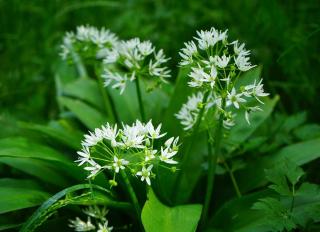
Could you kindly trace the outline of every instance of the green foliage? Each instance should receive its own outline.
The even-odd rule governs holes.
[[[140,218],[147,232],[168,231],[260,232],[279,231],[320,231],[320,194],[318,169],[320,155],[319,94],[319,16],[320,7],[317,0],[299,1],[212,1],[149,1],[145,0],[95,1],[31,1],[12,0],[0,2],[0,169],[0,231],[16,230],[27,231],[67,231],[68,220],[78,216],[82,207],[89,205],[104,205],[110,208],[110,224],[117,230],[138,230]],[[103,88],[99,79],[102,69],[96,62],[85,54],[73,52],[72,59],[65,63],[58,56],[62,35],[82,24],[90,24],[98,27],[104,26],[124,38],[138,37],[152,42],[172,58],[169,64],[173,71],[169,83],[158,86],[148,82],[141,82],[143,102],[147,119],[152,119],[155,124],[161,123],[168,136],[180,136],[180,146],[177,161],[186,163],[175,171],[162,166],[155,170],[152,177],[152,185],[146,197],[145,188],[135,177],[130,179],[139,205],[143,206],[141,218],[136,216],[125,190],[123,181],[112,182],[113,175],[107,172],[97,175],[91,184],[87,184],[87,173],[75,163],[83,134],[105,123],[131,123],[140,118],[137,97],[133,82],[128,84],[125,92],[120,96],[118,91],[109,87]],[[229,131],[224,131],[209,212],[210,221],[198,227],[205,190],[209,151],[208,144],[214,143],[215,138],[208,138],[205,130],[215,128],[214,112],[210,111],[196,133],[185,132],[175,115],[194,90],[187,85],[189,68],[176,66],[180,59],[178,49],[200,29],[207,29],[212,26],[222,29],[227,27],[232,37],[246,42],[252,51],[256,64],[263,64],[244,73],[237,83],[237,87],[251,83],[255,79],[263,78],[266,90],[271,91],[271,96],[264,99],[263,111],[252,112],[250,127],[243,117],[245,110],[240,108],[235,119],[236,125]],[[239,190],[240,198],[236,194],[236,186]]]
[[[173,207],[169,207],[161,203],[151,189],[150,189],[148,193],[148,199],[145,204],[142,211],[142,222],[146,232],[150,232],[165,231],[172,232],[170,231],[183,232],[191,232],[196,231],[197,225],[200,218],[201,212],[201,205],[184,205]]]

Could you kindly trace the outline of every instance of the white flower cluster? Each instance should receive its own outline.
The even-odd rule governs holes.
[[[188,130],[192,128],[196,122],[197,119],[201,108],[205,107],[204,115],[205,113],[206,115],[207,110],[215,104],[215,103],[212,96],[209,96],[205,106],[202,105],[203,99],[204,97],[202,92],[197,92],[196,94],[192,94],[192,95],[188,97],[187,103],[183,104],[182,108],[180,110],[175,116],[180,120],[181,120],[181,124],[183,125],[185,130]]]
[[[120,89],[121,95],[125,89],[127,81],[132,81],[137,78],[148,77],[154,77],[156,81],[160,80],[165,81],[165,77],[166,78],[170,77],[170,70],[164,65],[169,59],[165,57],[162,49],[157,51],[150,41],[142,41],[138,38],[134,38],[127,41],[122,41],[118,43],[111,49],[105,54],[104,62],[106,66],[104,72],[102,76],[105,80],[105,86],[112,85],[112,88]]]
[[[87,231],[91,231],[95,230],[98,232],[110,232],[114,229],[113,228],[108,226],[108,221],[106,218],[108,211],[105,207],[101,208],[97,206],[90,206],[86,209],[82,211],[87,215],[87,221],[83,221],[78,217],[77,216],[75,220],[70,220],[70,222],[69,227],[74,228],[75,231],[80,231],[78,232]],[[93,217],[95,223],[97,223],[97,225],[96,225],[92,223],[92,219]]]
[[[72,52],[71,49],[85,57],[90,58],[95,58],[100,53],[104,53],[106,49],[110,49],[117,43],[118,39],[116,35],[108,30],[104,28],[98,29],[92,26],[82,26],[77,27],[75,32],[67,32],[63,39],[63,43],[61,46],[61,51],[60,55],[64,60],[70,57]]]
[[[270,95],[264,92],[263,88],[262,79],[259,81],[255,80],[254,83],[244,86],[238,86],[237,82],[241,74],[256,66],[251,64],[249,59],[250,51],[245,49],[245,44],[240,44],[238,41],[228,42],[227,30],[223,32],[212,28],[207,31],[198,31],[195,40],[185,43],[185,47],[179,53],[182,58],[180,66],[191,66],[191,70],[188,75],[190,79],[188,85],[194,88],[199,88],[203,93],[208,92],[210,97],[201,103],[209,107],[216,105],[217,113],[223,113],[224,117],[223,125],[228,129],[235,124],[233,119],[236,114],[232,113],[241,107],[246,109],[245,118],[250,125],[249,114],[254,111],[261,110],[258,106],[248,107],[247,103],[253,99],[262,104],[263,104],[260,98]],[[179,119],[186,130],[191,129],[196,122],[199,109],[195,108],[195,101],[199,106],[199,100],[203,101],[203,96],[198,94],[198,98],[194,96],[188,99],[187,103],[183,105],[180,111],[176,116]]]
[[[152,169],[154,165],[161,165],[161,162],[174,165],[178,163],[173,158],[178,152],[178,138],[170,137],[157,151],[154,147],[155,142],[159,143],[157,140],[165,136],[166,133],[161,133],[161,124],[155,128],[150,120],[146,125],[138,120],[130,126],[124,124],[122,129],[118,129],[116,124],[113,128],[109,123],[85,135],[82,144],[82,150],[78,152],[79,158],[75,161],[79,163],[79,166],[83,165],[85,170],[90,172],[88,178],[95,177],[97,174],[106,169],[111,171],[114,173],[114,179],[109,182],[116,185],[115,176],[121,170],[130,170],[133,175],[138,177],[149,185],[151,184],[150,178],[154,176]]]

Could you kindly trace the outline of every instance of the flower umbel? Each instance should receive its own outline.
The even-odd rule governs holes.
[[[96,128],[93,132],[89,132],[84,138],[82,142],[83,147],[81,151],[78,152],[79,157],[77,161],[81,167],[83,165],[85,170],[89,171],[88,178],[92,178],[102,171],[107,170],[113,173],[114,177],[122,170],[124,171],[128,171],[135,176],[140,176],[141,181],[145,181],[149,186],[151,183],[151,178],[155,176],[152,172],[152,167],[155,165],[161,165],[168,164],[173,165],[178,163],[173,158],[178,152],[178,138],[173,137],[167,140],[160,148],[160,150],[154,148],[154,143],[158,140],[165,136],[166,133],[161,133],[161,124],[157,126],[154,126],[151,121],[145,124],[137,120],[136,122],[131,125],[123,125],[120,130],[116,125],[112,127],[109,123],[100,128]]]
[[[128,81],[133,81],[137,78],[143,78],[148,77],[147,80],[158,81],[165,81],[166,78],[170,77],[170,70],[164,65],[169,59],[165,57],[162,49],[157,51],[150,41],[141,41],[138,37],[127,41],[120,41],[111,49],[105,53],[104,60],[105,68],[102,76],[105,81],[105,86],[111,85],[111,88],[120,89],[120,94],[122,94],[126,87]]]
[[[241,78],[241,74],[251,69],[257,65],[251,65],[250,58],[250,51],[246,50],[244,43],[240,44],[237,40],[232,42],[228,41],[227,31],[220,31],[212,28],[209,30],[204,30],[198,31],[193,41],[185,42],[185,47],[181,49],[180,55],[182,59],[180,63],[181,66],[190,66],[191,70],[188,75],[189,80],[188,85],[193,88],[197,88],[201,91],[188,98],[188,102],[182,106],[181,110],[175,115],[181,122],[185,130],[190,130],[194,126],[199,110],[197,106],[202,100],[203,93],[208,92],[210,96],[205,104],[207,112],[209,107],[216,106],[216,118],[220,114],[224,114],[224,121],[223,125],[227,128],[231,127],[235,124],[233,120],[234,114],[238,109],[243,108],[247,111],[245,118],[249,123],[249,114],[247,109],[251,108],[250,112],[256,111],[256,106],[252,106],[252,101],[255,100],[259,103],[263,104],[261,98],[270,95],[264,92],[263,87],[262,80],[254,80],[254,83],[243,86],[237,84],[239,78]],[[250,103],[250,107],[246,105]],[[223,103],[223,110],[221,107]]]

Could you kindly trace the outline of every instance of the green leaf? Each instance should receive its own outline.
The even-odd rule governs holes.
[[[274,184],[270,186],[270,188],[275,190],[275,191],[284,196],[292,196],[292,193],[291,186],[288,185],[288,180],[293,186],[297,184],[300,179],[304,174],[304,171],[294,163],[289,161],[290,160],[285,160],[285,161],[276,166],[271,169],[266,170],[266,178]]]
[[[252,209],[262,211],[265,216],[262,223],[260,224],[263,224],[270,228],[270,231],[282,231],[285,229],[288,231],[290,231],[297,227],[293,219],[292,214],[283,204],[282,202],[274,198],[268,197],[266,198],[260,199],[258,202],[253,205]]]
[[[79,100],[72,99],[67,97],[59,97],[58,99],[60,103],[61,104],[67,108],[85,125],[90,129],[95,129],[93,128],[99,127],[109,121],[109,122],[112,121],[108,119],[108,117],[103,114],[99,111],[85,103]]]
[[[240,170],[236,172],[237,179],[241,192],[245,192],[249,191],[266,184],[267,180],[265,177],[264,170],[274,167],[287,160],[296,164],[300,166],[316,159],[320,157],[320,139],[315,139],[303,142],[302,142],[288,146],[282,149],[277,153],[254,160],[248,163],[245,169]],[[247,177],[250,176],[250,179]]]
[[[43,125],[28,123],[20,123],[20,124],[23,128],[35,131],[40,133],[43,135],[49,136],[54,139],[74,149],[80,149],[81,147],[81,140],[83,136],[82,132],[79,131],[71,127],[66,125],[67,123],[66,121],[62,120],[58,121],[53,121],[48,124],[50,125]]]
[[[70,82],[63,87],[62,91],[64,95],[73,97],[84,101],[101,110],[104,110],[104,106],[101,94],[100,95],[100,90],[97,82],[91,79],[85,78],[81,78],[71,82]]]
[[[45,192],[38,189],[32,187],[37,184],[29,180],[27,181],[8,179],[0,179],[0,185],[1,183],[0,192],[0,214],[21,209],[37,206],[49,198],[49,194]],[[30,186],[26,186],[27,182]]]
[[[9,137],[11,138],[0,139],[0,157],[16,157],[35,158],[43,160],[56,161],[64,163],[71,163],[71,160],[67,158],[67,156],[61,154],[55,150],[51,148],[31,141],[25,138],[19,137]]]
[[[266,104],[261,105],[261,107],[262,111],[252,112],[250,116],[250,124],[249,126],[244,116],[245,112],[245,110],[244,109],[240,109],[237,113],[237,114],[235,118],[235,126],[231,128],[230,133],[228,137],[228,144],[226,148],[229,154],[230,153],[237,149],[243,143],[250,137],[253,133],[270,115],[279,99],[279,98],[280,97],[276,96],[272,99],[266,98],[264,98],[264,103]]]
[[[102,204],[108,206],[106,207],[131,210],[130,204],[123,202],[118,202],[113,199],[110,195],[110,191],[107,190],[101,187],[96,185],[84,184],[79,184],[81,185],[76,185],[65,189],[59,192],[50,198],[39,207],[33,214],[24,224],[20,231],[21,232],[26,232],[33,231],[44,222],[47,218],[49,216],[56,210],[69,204],[89,205],[98,204]],[[94,195],[88,194],[83,195],[79,198],[76,194],[75,198],[71,196],[78,191],[83,190],[91,190],[91,189],[100,191],[104,192],[104,196],[102,195],[97,195],[93,192]],[[88,196],[84,198],[82,196]]]
[[[272,196],[276,195],[270,190],[265,191],[261,191],[253,193],[237,198],[231,200],[222,205],[222,206],[215,214],[211,219],[209,223],[208,231],[215,230],[213,231],[234,232],[258,232],[267,231],[264,226],[260,225],[259,219],[264,217],[263,213],[251,209],[252,205],[260,199],[268,196]]]
[[[164,130],[168,132],[168,134],[172,135],[173,136],[179,136],[183,132],[183,128],[180,123],[178,119],[174,116],[174,114],[178,113],[182,106],[187,100],[188,96],[190,96],[191,95],[193,90],[189,87],[187,83],[188,81],[187,75],[190,70],[190,68],[180,68],[178,76],[176,82],[173,94],[171,96],[170,102],[166,111],[166,113],[164,116],[163,124]]]
[[[166,206],[159,201],[156,197],[151,188],[148,194],[148,199],[145,204],[142,211],[142,222],[146,232],[156,232],[160,231],[173,232],[191,232],[196,231],[197,225],[200,218],[202,207],[201,205],[183,205],[174,207],[170,207]]]

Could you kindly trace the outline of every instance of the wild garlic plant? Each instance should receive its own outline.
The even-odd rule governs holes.
[[[245,110],[245,118],[250,125],[249,116],[251,112],[260,111],[259,105],[263,103],[261,98],[270,95],[264,92],[263,87],[262,80],[255,80],[251,83],[247,85],[239,85],[237,84],[243,73],[255,67],[250,61],[250,51],[245,49],[245,44],[237,41],[229,42],[227,31],[219,31],[212,27],[210,30],[198,31],[193,40],[185,43],[185,47],[179,53],[182,58],[180,65],[187,66],[191,68],[188,74],[188,85],[198,91],[197,93],[188,98],[187,103],[183,104],[181,110],[175,115],[181,122],[185,130],[194,130],[193,135],[197,134],[200,124],[205,117],[208,120],[206,114],[210,108],[214,108],[215,112],[215,116],[211,119],[215,128],[214,136],[209,128],[207,129],[208,141],[208,179],[207,188],[202,216],[202,224],[206,222],[213,189],[213,184],[217,160],[220,155],[221,146],[223,134],[223,127],[228,129],[235,125],[234,117],[241,107]],[[214,143],[214,152],[212,152],[211,145],[212,139]],[[193,146],[190,143],[189,147]],[[235,187],[238,190],[237,184]]]
[[[63,38],[63,42],[61,46],[61,51],[60,56],[65,60],[70,60],[74,59],[75,54],[79,55],[83,58],[88,58],[93,59],[101,57],[104,53],[110,49],[118,42],[118,38],[115,34],[108,30],[104,28],[98,29],[92,26],[86,25],[86,26],[82,25],[77,27],[75,32],[67,32]]]
[[[142,41],[138,38],[134,38],[126,41],[120,41],[111,49],[106,53],[103,62],[105,64],[102,76],[105,79],[104,84],[120,90],[120,95],[124,92],[128,82],[135,82],[137,95],[140,109],[141,117],[144,122],[145,116],[141,93],[140,79],[145,79],[149,82],[155,83],[151,89],[157,86],[161,82],[166,82],[166,78],[170,78],[170,69],[164,65],[170,58],[166,58],[162,49],[158,50],[154,47],[150,41]]]
[[[172,158],[177,154],[179,146],[178,142],[179,138],[172,137],[163,142],[160,140],[167,134],[161,132],[161,124],[156,127],[153,125],[151,120],[145,124],[138,120],[131,125],[123,125],[119,130],[117,125],[112,126],[108,123],[100,128],[97,128],[88,134],[84,135],[84,139],[82,142],[82,150],[78,152],[79,157],[77,161],[79,165],[84,167],[85,170],[89,172],[88,179],[93,178],[103,171],[107,171],[113,175],[113,179],[109,181],[110,187],[117,186],[116,176],[120,174],[126,186],[134,205],[138,215],[140,215],[140,207],[129,179],[127,175],[128,174],[144,182],[148,185],[151,185],[151,179],[156,177],[152,167],[159,166],[170,169],[174,172],[176,170],[175,165],[178,163]],[[170,168],[166,165],[174,165]]]
[[[238,86],[237,82],[241,74],[256,66],[250,63],[250,51],[245,49],[245,44],[237,41],[229,42],[228,39],[227,30],[223,32],[219,31],[213,28],[207,31],[198,31],[196,36],[193,41],[186,42],[184,47],[179,54],[182,57],[181,66],[190,66],[191,70],[188,76],[189,78],[188,85],[201,91],[204,96],[202,100],[203,105],[215,106],[217,111],[217,119],[221,113],[223,117],[223,124],[225,128],[231,128],[234,124],[234,117],[239,108],[245,108],[245,118],[250,125],[249,116],[251,112],[262,110],[258,105],[263,103],[260,98],[270,95],[264,92],[263,87],[262,80],[255,80],[251,84]],[[183,125],[185,130],[191,130],[198,117],[200,111],[196,112],[192,109],[193,102],[189,100],[181,109],[175,116],[181,120],[181,124]],[[257,102],[252,106],[252,98]],[[201,107],[200,101],[197,107]]]
[[[82,210],[82,212],[86,215],[87,219],[88,220],[83,220],[78,217],[77,217],[73,220],[69,220],[70,222],[69,227],[73,228],[75,232],[76,231],[78,232],[87,231],[106,232],[110,232],[113,230],[113,226],[109,226],[109,223],[106,217],[109,211],[104,207],[99,207],[95,205],[96,206],[90,206]]]

